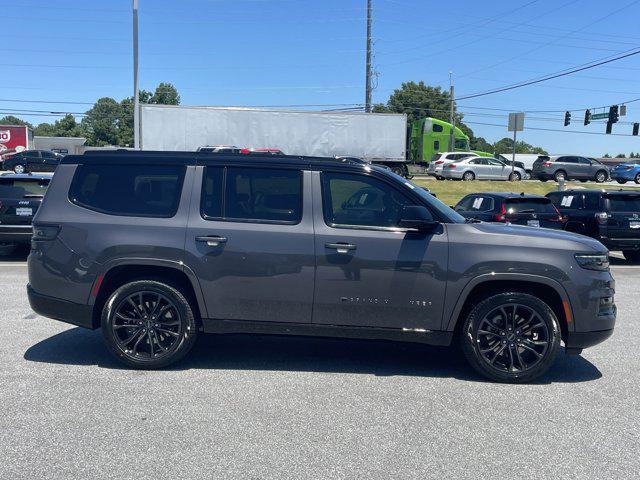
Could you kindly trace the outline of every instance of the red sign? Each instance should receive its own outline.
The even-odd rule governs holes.
[[[30,148],[30,133],[28,127],[22,126],[4,125],[0,125],[0,157],[4,158],[12,154],[26,150]]]

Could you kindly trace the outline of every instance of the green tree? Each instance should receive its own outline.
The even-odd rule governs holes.
[[[120,136],[119,128],[122,115],[122,106],[112,98],[104,97],[98,100],[94,105],[86,114],[81,123],[82,127],[86,132],[87,136],[87,145],[97,146],[114,145],[118,145]]]
[[[545,155],[548,154],[545,150],[539,147],[535,147],[523,141],[517,141],[515,145],[515,149],[516,153],[529,153]],[[496,154],[505,154],[513,152],[513,139],[505,137],[494,144],[494,150]]]
[[[381,113],[403,113],[407,114],[409,124],[418,119],[426,117],[431,117],[449,121],[450,101],[450,97],[449,92],[443,91],[441,87],[434,87],[426,85],[423,81],[416,82],[411,81],[407,82],[403,82],[400,89],[396,89],[390,97],[386,104],[377,104],[373,106],[373,111]],[[454,113],[456,120],[456,125],[460,123],[462,116],[456,113],[454,101]]]
[[[472,136],[470,140],[470,146],[471,150],[480,151],[491,153],[495,152],[494,151],[494,146],[488,142],[482,137],[478,137]]]
[[[626,158],[626,155],[622,153],[618,154],[614,157],[617,158]]]
[[[60,119],[55,121],[54,124],[42,123],[34,128],[34,135],[43,136],[70,137],[81,137],[85,136],[85,132],[79,123],[78,123],[73,115],[68,114]]]
[[[170,83],[161,82],[156,88],[152,96],[148,102],[153,104],[172,105],[180,105],[180,96],[176,88]]]
[[[607,153],[605,153],[602,158],[611,158],[611,155]]]
[[[22,120],[12,115],[8,115],[1,118],[0,119],[0,125],[12,125],[27,126],[31,128],[32,128],[32,125],[28,122]]]

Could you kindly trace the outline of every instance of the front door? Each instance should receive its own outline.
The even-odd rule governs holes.
[[[318,324],[440,330],[447,273],[448,254],[446,225],[440,225],[436,233],[428,234],[397,228],[403,205],[422,204],[412,195],[411,188],[374,175],[325,171],[313,172],[314,214],[316,237],[316,277],[313,322]]]
[[[195,185],[185,243],[185,262],[196,274],[202,288],[208,315],[212,319],[307,323],[311,322],[315,262],[311,198],[310,173],[295,169],[246,166],[228,167],[211,165],[196,167]]]

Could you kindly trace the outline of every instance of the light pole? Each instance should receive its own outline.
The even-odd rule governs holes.
[[[455,128],[454,105],[454,88],[452,78],[452,73],[450,70],[449,74],[450,80],[450,122],[451,126],[449,142],[449,151],[455,151]]]
[[[133,70],[134,92],[134,100],[133,104],[134,112],[134,149],[140,149],[139,113],[139,100],[138,77],[138,0],[133,0]]]
[[[371,40],[372,20],[372,0],[367,0],[367,28],[366,51],[366,73],[365,96],[365,112],[370,113],[371,111],[372,88],[371,81],[372,72],[371,61],[371,55],[372,44]]]

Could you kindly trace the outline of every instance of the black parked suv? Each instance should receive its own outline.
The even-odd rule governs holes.
[[[579,180],[585,182],[589,180],[593,180],[599,183],[605,182],[610,176],[609,167],[595,159],[577,156],[560,155],[562,156],[539,156],[533,164],[532,171],[532,178],[536,178],[544,182],[551,180],[559,181],[564,180]]]
[[[51,174],[2,174],[0,178],[0,245],[8,245],[27,244],[31,241],[32,233],[32,220],[40,205],[51,179]]]
[[[3,163],[3,169],[13,171],[19,174],[30,172],[54,172],[63,156],[48,150],[27,150],[22,152],[14,154],[5,159]]]
[[[564,225],[564,218],[547,197],[531,194],[503,192],[487,192],[470,194],[461,199],[454,207],[455,211],[468,218],[489,222],[506,222],[514,224],[557,229],[562,229]]]
[[[565,230],[590,236],[598,240],[611,250],[621,250],[628,261],[640,262],[640,191],[626,190],[569,190],[561,192],[553,192],[546,195],[567,219]]]
[[[552,365],[562,340],[570,354],[610,337],[615,324],[614,283],[609,270],[607,249],[596,240],[571,233],[506,224],[469,222],[418,186],[385,169],[332,159],[273,155],[131,151],[68,156],[61,162],[34,222],[34,234],[28,262],[29,279],[28,294],[32,308],[40,314],[88,328],[101,328],[109,349],[122,363],[135,368],[160,368],[179,360],[189,351],[200,332],[306,335],[395,340],[447,346],[457,337],[468,360],[481,374],[498,381],[523,382],[541,375]]]

